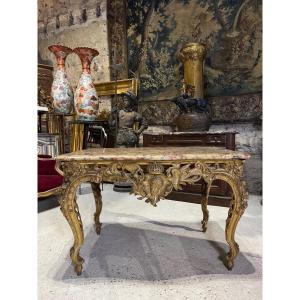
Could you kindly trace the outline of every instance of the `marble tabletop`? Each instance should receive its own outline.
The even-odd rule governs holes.
[[[150,147],[128,148],[93,148],[60,155],[55,160],[62,161],[125,161],[165,161],[176,160],[180,161],[189,160],[207,160],[239,159],[244,160],[250,158],[250,154],[244,152],[236,151],[215,147],[196,147]]]
[[[203,134],[201,135],[214,134],[221,134],[232,133],[237,134],[240,132],[233,130],[219,130],[217,131],[184,131],[186,132],[179,131],[161,132],[152,132],[150,131],[146,132],[145,130],[144,135],[176,135],[196,135]]]

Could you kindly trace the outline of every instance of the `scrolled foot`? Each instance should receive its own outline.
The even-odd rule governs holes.
[[[79,264],[75,266],[74,269],[78,277],[79,276],[82,274],[82,264]]]
[[[226,262],[225,264],[228,270],[232,270],[234,265],[234,260],[239,252],[239,245],[235,242],[234,241],[226,257]]]
[[[72,246],[70,250],[70,254],[72,262],[72,265],[74,265],[75,273],[76,271],[77,275],[80,275],[82,270],[82,266],[84,262],[84,259],[79,255],[79,251],[81,249],[76,247],[76,246]]]
[[[225,264],[226,268],[230,271],[233,269],[234,263],[232,259],[231,261],[231,259],[227,257],[226,263]]]
[[[202,232],[206,232],[207,230],[207,221],[203,221],[205,220],[201,221],[202,227]]]
[[[96,224],[95,225],[95,230],[97,235],[100,235],[101,231],[102,223],[98,223]]]
[[[82,271],[83,266],[82,268],[82,266],[84,262],[84,259],[78,255],[77,258],[76,262],[77,263],[73,262],[74,268],[75,271],[78,276],[81,275]]]

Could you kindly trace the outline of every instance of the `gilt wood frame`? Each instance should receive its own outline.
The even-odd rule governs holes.
[[[132,91],[136,96],[138,92],[138,80],[135,78],[131,78],[129,79],[123,79],[114,81],[104,82],[95,82],[94,85],[97,92],[98,96],[110,96],[115,94],[119,95],[128,91],[128,90]]]
[[[226,222],[225,235],[226,240],[229,246],[229,251],[226,257],[225,265],[230,270],[233,268],[235,259],[239,251],[239,247],[234,238],[237,225],[247,206],[247,197],[246,186],[243,176],[243,169],[244,159],[239,158],[223,159],[213,159],[163,160],[159,161],[147,160],[124,160],[120,159],[114,160],[85,159],[67,160],[58,157],[57,165],[64,171],[64,184],[62,188],[62,195],[60,201],[60,207],[62,212],[69,224],[73,233],[74,239],[74,243],[70,250],[70,256],[77,275],[81,274],[84,260],[80,255],[80,249],[84,241],[84,237],[82,221],[76,200],[76,191],[78,186],[84,182],[90,182],[95,199],[96,209],[94,216],[94,220],[97,234],[99,235],[101,231],[101,224],[99,218],[102,208],[102,200],[100,186],[101,182],[107,180],[116,180],[123,178],[132,183],[133,187],[133,193],[140,196],[140,198],[155,206],[160,200],[165,198],[172,190],[180,190],[185,184],[193,184],[203,178],[206,183],[206,192],[203,194],[201,203],[203,215],[202,226],[203,233],[206,231],[209,217],[209,213],[207,207],[209,192],[213,181],[217,179],[223,180],[229,184],[233,193]]]

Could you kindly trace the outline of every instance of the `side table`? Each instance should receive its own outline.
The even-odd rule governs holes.
[[[173,190],[179,190],[187,184],[191,185],[197,182],[202,178],[205,183],[205,191],[202,196],[201,204],[203,214],[202,223],[202,231],[206,233],[209,217],[207,205],[208,198],[212,184],[216,180],[223,180],[230,186],[233,195],[231,199],[225,229],[225,237],[229,247],[229,251],[224,262],[228,270],[232,270],[235,259],[239,252],[239,246],[235,240],[235,232],[239,221],[247,207],[247,195],[246,184],[243,177],[243,166],[246,159],[250,158],[250,154],[213,147],[188,147],[187,149],[180,147],[167,148],[168,155],[166,155],[166,149],[153,147],[141,148],[124,148],[90,149],[62,155],[57,158],[57,166],[64,172],[64,184],[62,185],[60,203],[61,210],[72,231],[74,238],[74,242],[69,252],[76,274],[81,276],[84,260],[80,255],[80,250],[84,242],[83,224],[76,198],[77,187],[84,182],[90,182],[94,196],[96,209],[94,219],[96,233],[100,235],[102,225],[99,218],[102,210],[102,199],[100,187],[100,183],[106,179],[113,180],[125,179],[132,183],[133,193],[154,207]]]
[[[38,117],[38,133],[42,133],[42,115],[44,114],[48,114],[48,108],[43,106],[39,106],[37,107]],[[46,123],[47,125],[46,124],[47,130],[46,130],[48,133],[48,123]]]
[[[72,128],[71,149],[71,152],[82,150],[87,148],[89,127],[94,126],[102,126],[105,130],[107,134],[107,140],[106,147],[113,147],[114,142],[109,129],[108,121],[102,120],[89,121],[85,120],[74,120],[74,121],[70,123],[73,125]]]

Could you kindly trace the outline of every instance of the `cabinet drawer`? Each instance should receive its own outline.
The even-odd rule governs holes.
[[[143,145],[145,146],[149,146],[162,145],[163,143],[163,136],[159,135],[143,135]]]
[[[220,146],[225,147],[226,145],[226,137],[223,135],[219,135],[220,134],[216,135],[207,135],[206,137],[206,141],[207,145],[216,146]]]

